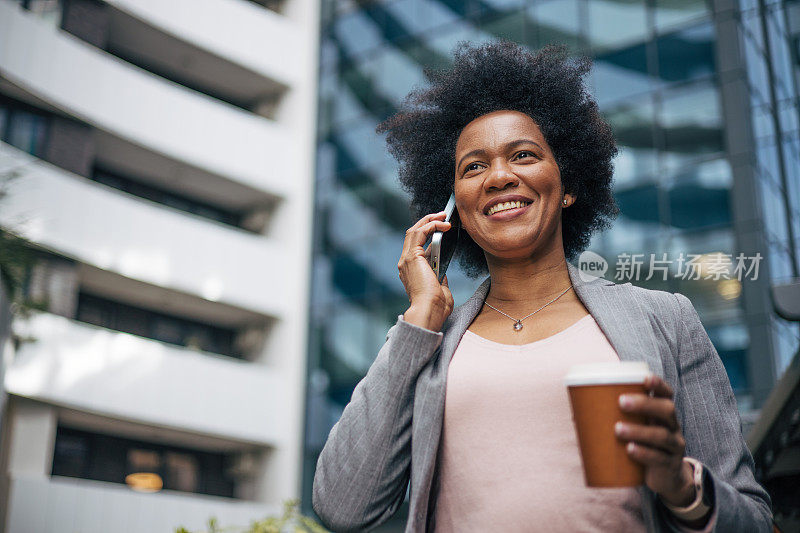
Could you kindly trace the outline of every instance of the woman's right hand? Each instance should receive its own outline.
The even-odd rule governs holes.
[[[429,235],[436,231],[448,231],[452,224],[444,221],[445,213],[440,212],[425,216],[406,231],[402,254],[398,263],[399,275],[410,300],[410,307],[404,314],[404,321],[430,330],[438,332],[453,309],[454,301],[445,275],[442,285],[439,283],[435,274],[428,261],[424,245]]]

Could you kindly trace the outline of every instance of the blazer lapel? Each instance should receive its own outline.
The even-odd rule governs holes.
[[[649,316],[642,310],[633,292],[635,289],[630,283],[616,284],[603,278],[591,277],[567,262],[570,277],[576,294],[593,317],[622,361],[633,361],[646,362],[653,373],[663,378],[665,375],[662,358],[660,354]]]

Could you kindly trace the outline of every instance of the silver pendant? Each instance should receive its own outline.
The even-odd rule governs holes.
[[[523,327],[522,322],[519,320],[517,320],[513,327],[515,331],[520,331]]]

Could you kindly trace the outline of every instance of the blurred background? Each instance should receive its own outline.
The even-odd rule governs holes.
[[[675,271],[633,284],[685,294],[692,300],[729,374],[760,480],[769,488],[781,530],[800,531],[800,271],[800,2],[755,0],[263,0],[0,0],[0,334],[3,382],[0,427],[0,527],[8,531],[152,532],[201,527],[210,515],[241,526],[277,510],[286,499],[300,497],[307,515],[316,458],[351,395],[408,302],[396,269],[405,231],[413,222],[392,161],[374,130],[412,88],[425,83],[424,68],[447,68],[456,42],[509,39],[534,49],[560,42],[595,61],[588,82],[620,145],[614,192],[622,212],[612,229],[596,237],[589,247],[612,263],[619,253],[763,255],[757,278],[685,280]],[[448,277],[458,304],[479,284],[454,269]],[[380,530],[403,531],[406,508]]]

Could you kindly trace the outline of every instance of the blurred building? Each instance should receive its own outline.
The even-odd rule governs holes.
[[[572,51],[595,59],[589,83],[619,142],[615,193],[622,212],[613,229],[596,237],[589,247],[610,262],[609,280],[620,254],[644,255],[639,279],[616,280],[687,295],[694,304],[727,369],[747,430],[800,345],[799,327],[774,314],[769,286],[798,276],[800,239],[800,134],[798,130],[798,3],[746,0],[656,0],[621,2],[610,0],[414,0],[358,2],[322,1],[314,274],[312,288],[304,496],[308,506],[316,459],[330,430],[384,341],[386,332],[409,303],[395,270],[406,228],[412,224],[405,195],[398,188],[395,168],[375,128],[414,86],[425,83],[424,67],[448,67],[453,47],[460,40],[483,42],[503,37],[535,49],[550,43],[566,43]],[[479,283],[454,273],[448,276],[458,304],[464,301]],[[700,279],[686,278],[680,255],[699,264]],[[748,274],[741,279],[733,275],[739,253],[747,260]],[[651,267],[650,256],[671,261],[664,272]],[[723,266],[728,277],[711,275]],[[404,515],[392,522],[402,528]]]
[[[47,303],[48,311],[14,323],[17,342],[6,355],[2,469],[3,522],[9,532],[43,531],[134,532],[172,531],[178,524],[197,530],[213,515],[224,525],[247,524],[300,494],[313,170],[318,8],[311,0],[0,0],[0,175],[8,195],[0,201],[0,225],[31,240],[40,258],[25,287],[29,298]]]

